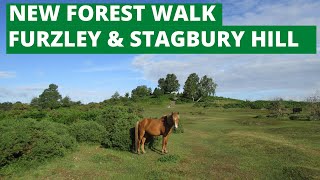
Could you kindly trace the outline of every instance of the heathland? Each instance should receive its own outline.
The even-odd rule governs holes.
[[[306,101],[287,101],[280,99],[276,99],[268,101],[246,101],[214,96],[216,85],[211,78],[205,76],[200,79],[196,74],[191,74],[185,83],[183,93],[174,93],[179,89],[180,85],[174,74],[168,74],[166,78],[159,78],[159,86],[153,91],[146,86],[139,86],[123,96],[116,92],[111,98],[98,103],[92,103],[84,104],[72,101],[69,97],[62,97],[58,90],[58,86],[52,84],[29,103],[14,102],[0,102],[0,179],[320,179],[320,96],[312,96]],[[138,155],[133,150],[133,128],[136,122],[144,117],[158,118],[172,112],[179,112],[180,116],[179,126],[169,138],[168,147],[169,154],[161,154],[161,138],[156,138],[149,142],[146,154]]]

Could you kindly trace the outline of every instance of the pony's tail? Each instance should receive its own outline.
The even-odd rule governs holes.
[[[139,126],[139,121],[137,121],[135,127],[135,151],[138,152],[138,140]]]

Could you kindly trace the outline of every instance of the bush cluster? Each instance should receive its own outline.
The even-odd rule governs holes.
[[[121,150],[130,150],[132,142],[131,138],[130,137],[130,128],[134,127],[136,122],[141,118],[136,115],[137,114],[131,113],[130,113],[129,109],[124,107],[114,107],[110,106],[112,107],[106,107],[102,112],[97,122],[101,125],[106,129],[105,137],[102,143],[103,146],[109,148],[113,148]]]
[[[0,121],[0,133],[0,167],[11,163],[18,160],[22,159],[30,161],[30,160],[43,161],[49,158],[56,156],[63,156],[67,150],[70,150],[74,148],[76,144],[75,138],[72,137],[69,133],[66,126],[62,124],[46,121],[37,121],[33,119],[20,119],[16,120],[4,120]]]
[[[58,156],[63,156],[68,150],[72,150],[76,147],[77,142],[98,143],[108,148],[112,148],[122,150],[129,150],[133,143],[130,134],[130,130],[134,127],[136,122],[141,119],[143,109],[139,106],[101,106],[98,104],[91,104],[86,106],[52,109],[34,109],[36,108],[2,111],[0,119],[0,167],[6,166],[15,162],[22,162],[33,161],[39,162]],[[16,115],[9,118],[12,113]]]
[[[79,121],[70,125],[69,129],[70,133],[73,137],[75,137],[78,142],[87,142],[100,143],[102,142],[104,137],[105,131],[104,127],[99,124],[98,123],[93,121],[88,121],[83,120]]]
[[[48,117],[50,121],[52,121],[65,124],[71,124],[81,119],[83,112],[77,109],[67,108],[58,108],[60,109],[55,109],[48,112]]]
[[[227,109],[232,108],[249,108],[250,107],[248,103],[244,101],[245,102],[236,103],[232,103],[223,105],[223,108]]]
[[[219,107],[219,105],[213,102],[208,101],[204,101],[202,102],[196,102],[194,105],[194,107],[201,107],[205,108],[214,107]]]
[[[305,115],[293,114],[288,117],[290,118],[288,119],[293,120],[308,121],[311,120],[310,116]]]

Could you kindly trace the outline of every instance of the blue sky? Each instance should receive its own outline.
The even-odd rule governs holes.
[[[9,101],[16,101],[29,102],[31,98],[38,95],[51,83],[57,84],[63,96],[68,95],[74,100],[81,100],[82,102],[101,101],[110,97],[116,90],[122,94],[129,92],[138,85],[146,85],[153,88],[157,86],[157,79],[164,76],[168,73],[176,73],[182,86],[188,74],[195,72],[201,75],[207,74],[215,79],[218,84],[217,95],[243,99],[270,99],[278,97],[301,100],[320,89],[320,61],[319,54],[315,55],[6,55],[5,50],[5,4],[13,2],[33,3],[38,2],[58,2],[49,0],[35,1],[28,1],[9,0],[0,2],[0,102]],[[319,35],[320,2],[315,0],[280,0],[276,1],[238,0],[222,0],[218,1],[192,1],[196,2],[221,2],[223,6],[223,20],[225,25],[317,25]],[[57,1],[72,3],[76,2],[105,3],[106,1],[77,1]],[[139,3],[150,2],[160,3],[169,1],[134,1]],[[107,1],[111,2],[120,2],[118,1]],[[131,1],[121,1],[125,3]]]

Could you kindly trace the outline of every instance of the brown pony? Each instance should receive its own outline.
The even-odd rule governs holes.
[[[162,147],[162,153],[167,153],[167,146],[168,138],[172,131],[173,127],[178,128],[179,118],[179,112],[173,112],[169,115],[162,116],[160,119],[152,119],[148,118],[141,120],[136,123],[135,130],[135,143],[136,151],[139,155],[140,153],[140,147],[141,145],[142,153],[145,153],[144,145],[147,138],[147,137],[152,136],[158,136],[162,135],[163,136]]]

